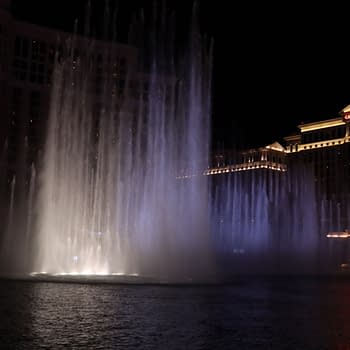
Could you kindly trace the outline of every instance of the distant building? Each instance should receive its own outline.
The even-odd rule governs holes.
[[[284,138],[286,142],[286,150],[288,155],[289,163],[300,161],[306,164],[312,165],[314,172],[315,180],[320,191],[327,196],[334,196],[341,198],[350,193],[350,131],[349,127],[350,115],[350,106],[346,106],[340,113],[339,117],[322,121],[302,124],[298,126],[300,133],[296,135],[289,136]]]
[[[311,217],[315,211],[319,221],[317,225],[320,234],[325,236],[327,232],[349,229],[350,223],[350,105],[341,110],[339,117],[311,123],[305,123],[298,125],[299,133],[285,137],[283,145],[277,142],[262,148],[231,152],[227,151],[214,153],[211,166],[205,171],[205,175],[212,175],[215,191],[221,194],[215,198],[218,203],[226,200],[225,192],[230,191],[236,186],[241,187],[249,200],[253,200],[258,192],[262,189],[272,201],[280,196],[282,188],[294,196],[294,200],[301,200],[300,207],[310,211]],[[220,190],[224,185],[231,190]],[[271,211],[270,216],[275,215]]]
[[[11,0],[0,0],[0,113],[1,117],[0,134],[0,162],[8,166],[7,172],[12,173],[19,163],[24,161],[17,159],[25,154],[27,164],[33,162],[41,148],[44,139],[46,124],[49,109],[52,80],[56,53],[63,53],[68,39],[72,34],[16,20],[10,12]],[[97,61],[93,72],[95,85],[93,93],[95,104],[98,106],[101,95],[101,87],[106,66],[110,66],[111,74],[115,75],[118,82],[116,92],[122,99],[126,89],[126,74],[134,75],[129,81],[135,80],[129,85],[129,89],[147,89],[148,77],[137,73],[138,50],[131,46],[89,39],[81,36],[76,36],[75,41],[74,57],[78,58],[86,54],[87,48],[93,46],[93,50],[89,54],[89,58]],[[106,52],[113,50],[115,54],[112,61],[107,57]]]
[[[205,175],[211,175],[235,172],[250,171],[262,169],[267,169],[271,171],[278,171],[283,172],[287,170],[286,157],[286,150],[280,143],[274,142],[272,144],[262,147],[240,151],[226,151],[215,153],[213,157],[211,167],[205,171]]]
[[[259,169],[268,169],[273,172],[278,171],[284,172],[291,168],[297,164],[302,164],[312,170],[317,187],[322,194],[328,196],[335,196],[338,198],[342,198],[346,195],[350,194],[350,105],[341,110],[339,117],[321,121],[309,123],[305,123],[298,126],[300,133],[284,137],[284,146],[277,142],[267,146],[254,149],[235,151],[227,151],[217,152],[213,155],[211,167],[205,171],[206,175],[213,175],[233,172],[248,171],[255,171]]]

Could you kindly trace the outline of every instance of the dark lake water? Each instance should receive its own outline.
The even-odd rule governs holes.
[[[170,286],[55,283],[1,280],[0,285],[0,349],[186,349],[289,349],[293,350],[318,349],[350,350],[350,278],[269,277],[265,278],[245,277],[229,285],[203,286]]]

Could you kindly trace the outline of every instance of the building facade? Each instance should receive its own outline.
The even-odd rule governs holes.
[[[267,169],[271,171],[279,171],[283,172],[287,170],[286,155],[286,150],[280,143],[274,142],[272,144],[262,147],[240,151],[225,151],[214,153],[211,166],[205,173],[207,175],[221,174],[233,172],[249,171],[263,169]]]
[[[262,147],[255,149],[216,152],[213,156],[211,166],[205,172],[206,175],[213,175],[244,171],[256,171],[260,169],[267,169],[272,172],[277,171],[286,172],[296,166],[302,165],[308,168],[312,173],[317,188],[320,193],[327,198],[331,197],[335,197],[340,199],[347,196],[350,192],[350,105],[341,110],[339,117],[311,123],[305,123],[298,125],[299,133],[284,137],[284,141],[282,144],[278,142]]]
[[[301,161],[312,166],[316,183],[319,191],[328,198],[331,197],[342,199],[348,195],[350,190],[350,141],[349,118],[350,107],[346,106],[340,113],[339,117],[322,121],[302,124],[298,126],[300,133],[296,135],[289,136],[284,138],[286,142],[286,150],[290,164],[297,161]]]
[[[68,54],[72,56],[72,70],[77,62],[88,55],[90,60],[96,63],[91,65],[94,69],[91,73],[93,84],[91,88],[91,94],[97,107],[101,104],[102,87],[106,72],[110,73],[117,82],[115,91],[121,104],[128,89],[139,90],[147,85],[147,76],[138,73],[138,50],[132,46],[95,40],[72,34],[20,21],[13,17],[10,11],[11,4],[10,0],[0,0],[0,109],[1,119],[0,138],[2,154],[2,164],[6,159],[9,173],[13,173],[19,162],[24,162],[18,157],[25,155],[27,164],[33,162],[42,147],[49,110],[53,75],[56,60],[61,56],[65,56],[70,48],[75,51]],[[127,86],[126,79],[132,82]],[[131,92],[128,96],[132,96]]]
[[[289,241],[291,246],[299,244],[300,250],[303,246],[311,246],[312,237],[319,237],[314,243],[314,248],[325,249],[334,254],[332,259],[340,266],[349,256],[345,240],[350,236],[346,233],[350,226],[350,105],[339,112],[339,117],[316,122],[299,124],[299,133],[285,137],[282,145],[277,142],[262,148],[231,152],[217,152],[213,157],[211,166],[204,174],[211,175],[214,186],[214,193],[216,213],[215,221],[218,227],[225,227],[222,237],[234,237],[237,242],[238,232],[248,230],[248,235],[253,235],[246,227],[252,227],[259,232],[269,232],[280,238],[281,230],[288,231],[289,238],[295,237],[296,241]],[[330,244],[328,238],[335,238]],[[229,246],[226,240],[222,246]],[[235,217],[237,211],[242,214]],[[258,221],[258,226],[253,225]],[[265,236],[271,238],[271,234]]]

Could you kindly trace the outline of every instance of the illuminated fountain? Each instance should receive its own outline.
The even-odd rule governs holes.
[[[211,265],[207,177],[197,176],[189,180],[181,175],[199,175],[208,163],[210,100],[210,54],[203,49],[198,32],[193,31],[188,52],[175,65],[171,47],[160,56],[152,54],[146,83],[131,69],[126,72],[124,90],[120,95],[116,88],[120,82],[118,47],[111,45],[97,54],[93,43],[85,44],[85,58],[76,56],[74,39],[69,45],[67,57],[57,64],[54,76],[46,146],[42,168],[39,173],[40,189],[38,204],[38,219],[36,227],[36,252],[32,270],[51,275],[133,275],[150,276],[165,280],[193,280],[207,276]],[[159,51],[165,38],[158,36],[159,47],[153,48]],[[96,84],[96,74],[103,78]],[[160,33],[166,32],[168,28],[160,28]],[[97,88],[101,94],[92,94]],[[147,92],[142,88],[147,82]]]
[[[195,26],[191,30],[188,50],[180,57],[175,57],[171,31],[163,22],[152,39],[152,51],[140,60],[147,58],[149,72],[140,74],[135,63],[126,69],[122,68],[120,46],[112,44],[104,45],[73,36],[66,45],[66,52],[57,52],[44,154],[39,164],[31,166],[29,172],[22,168],[8,183],[8,204],[5,210],[1,249],[2,274],[31,275],[37,278],[112,277],[120,281],[150,278],[159,282],[213,281],[216,272],[213,266],[214,257],[223,262],[219,269],[225,273],[268,271],[281,272],[318,271],[326,250],[321,236],[330,230],[340,231],[340,210],[334,210],[334,201],[317,197],[313,173],[303,168],[279,172],[266,170],[209,176],[203,176],[209,164],[210,128],[210,114],[211,52],[202,41]],[[331,218],[326,224],[321,221],[324,217]],[[25,165],[25,149],[21,163]]]
[[[277,272],[290,270],[294,272],[307,271],[314,271],[316,266],[317,246],[320,240],[320,228],[318,220],[315,190],[313,183],[312,173],[305,171],[275,171],[261,169],[259,170],[241,171],[219,177],[214,187],[213,223],[217,228],[217,235],[216,246],[222,257],[234,259],[232,270],[236,272]]]
[[[161,18],[155,20],[156,28],[150,31],[150,37],[140,42],[138,48],[74,36],[59,46],[52,82],[51,98],[43,156],[27,171],[27,150],[20,150],[20,165],[8,184],[1,185],[5,200],[1,207],[0,275],[48,277],[78,276],[150,277],[157,281],[192,281],[208,279],[212,271],[212,259],[208,199],[209,191],[208,178],[200,175],[207,166],[210,141],[210,113],[211,49],[203,43],[194,19],[186,49],[176,53],[174,31],[163,13]],[[8,157],[8,150],[4,147],[4,159]],[[125,53],[132,55],[131,59],[125,59]]]
[[[313,167],[305,163],[294,161],[284,169],[253,168],[225,173],[228,168],[209,170],[213,174],[212,204],[212,231],[216,232],[215,249],[223,262],[222,266],[229,273],[268,273],[319,274],[339,272],[339,268],[344,259],[349,260],[350,253],[346,240],[349,236],[347,228],[350,224],[349,215],[349,195],[337,196],[329,196],[316,181]]]

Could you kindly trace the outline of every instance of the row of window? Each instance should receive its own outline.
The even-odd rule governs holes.
[[[76,68],[79,59],[84,59],[85,54],[76,48],[70,53],[65,51],[62,45],[56,46],[41,41],[28,39],[28,38],[17,36],[15,39],[13,68],[14,78],[21,80],[29,80],[34,83],[50,83],[51,76],[56,54],[59,60],[65,55],[69,55],[72,59],[72,69]],[[104,76],[111,74],[115,78],[125,79],[127,68],[127,61],[125,56],[113,56],[113,63],[110,56],[92,52],[88,54],[88,63],[94,70],[97,77],[104,78]]]
[[[345,137],[346,128],[345,125],[344,125],[336,127],[323,129],[315,131],[307,132],[303,133],[302,136],[302,143],[310,143],[334,139],[341,138]]]

